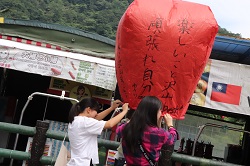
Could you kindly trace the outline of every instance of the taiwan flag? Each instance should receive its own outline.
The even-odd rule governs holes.
[[[211,100],[219,102],[221,102],[229,104],[239,105],[240,100],[241,92],[242,87],[240,86],[233,85],[221,83],[215,82],[213,82],[212,87]]]

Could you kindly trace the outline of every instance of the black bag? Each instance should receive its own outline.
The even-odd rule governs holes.
[[[174,145],[163,145],[161,149],[161,153],[160,157],[158,161],[158,166],[172,166],[172,164],[171,157],[174,150]]]
[[[122,159],[115,159],[115,161],[114,166],[125,166],[123,165],[127,162],[125,162],[125,158],[120,158]]]
[[[159,159],[157,163],[156,161],[155,164],[149,157],[143,147],[141,143],[139,142],[138,142],[140,149],[151,166],[172,166],[172,164],[171,157],[174,150],[174,145],[163,145],[161,149],[161,154]]]

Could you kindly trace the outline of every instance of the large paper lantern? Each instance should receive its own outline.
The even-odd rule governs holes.
[[[162,101],[164,113],[170,113],[175,119],[183,119],[194,91],[210,55],[217,31],[218,31],[218,26],[213,14],[209,7],[204,5],[177,0],[134,0],[124,13],[119,23],[117,32],[115,53],[116,73],[120,93],[124,102],[128,102],[130,107],[135,109],[142,98],[149,95],[156,96]]]

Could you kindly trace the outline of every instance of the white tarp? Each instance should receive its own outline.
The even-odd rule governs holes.
[[[116,86],[115,64],[114,60],[99,58],[86,55],[68,52],[41,47],[2,39],[0,39],[0,67],[17,70],[30,73],[39,74],[46,76],[56,77],[83,83],[101,87],[105,89],[112,90],[114,91]]]

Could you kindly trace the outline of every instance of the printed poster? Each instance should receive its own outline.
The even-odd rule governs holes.
[[[84,84],[77,82],[67,80],[59,78],[51,78],[50,86],[49,89],[55,90],[62,91],[64,90],[69,97],[74,98],[80,101],[82,99],[86,97],[92,97],[107,100],[111,100],[113,92],[114,91],[106,89],[96,86],[95,86]]]

